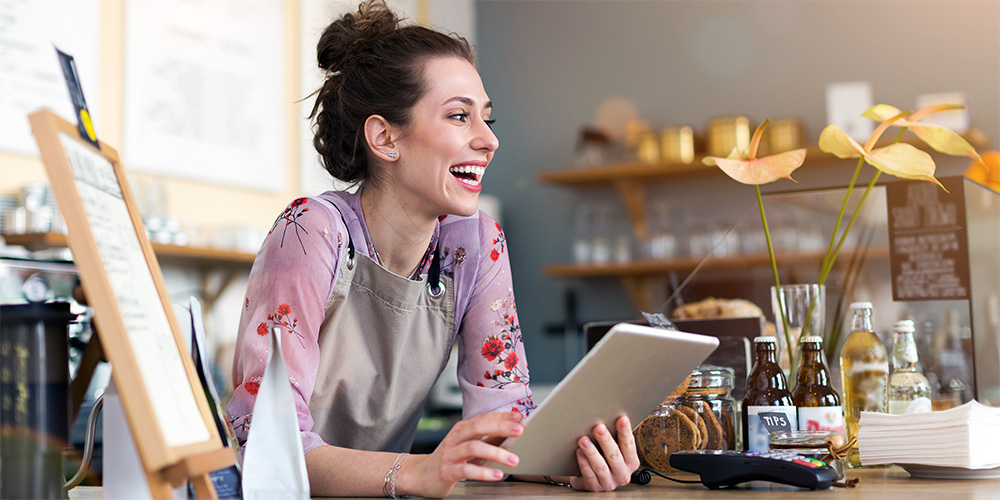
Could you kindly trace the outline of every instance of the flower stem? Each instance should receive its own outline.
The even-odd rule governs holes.
[[[794,365],[792,358],[794,352],[791,345],[791,340],[787,318],[785,314],[779,276],[771,238],[759,185],[755,185],[755,190],[768,250],[770,260],[772,268],[778,305],[778,312],[782,326],[782,330],[784,334],[786,347],[789,353],[790,367]]]
[[[826,276],[832,271],[832,267],[842,247],[846,240],[847,236],[861,212],[863,206],[867,198],[878,179],[882,171],[876,171],[875,175],[867,187],[861,199],[855,212],[850,220],[837,245],[827,267],[822,270],[821,276]]]
[[[837,237],[847,204],[860,173],[861,169],[864,164],[864,157],[858,159],[859,160],[855,171],[848,187],[833,230],[827,252],[822,262],[821,269],[821,273],[817,284],[824,285],[827,277],[828,273],[822,271],[832,267],[834,251]]]

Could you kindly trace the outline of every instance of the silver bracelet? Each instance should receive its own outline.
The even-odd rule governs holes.
[[[385,476],[382,492],[385,497],[395,499],[404,497],[396,495],[396,476],[403,460],[408,453],[399,453],[391,467],[390,467]]]

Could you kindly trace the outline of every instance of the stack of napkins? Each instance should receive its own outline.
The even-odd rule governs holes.
[[[972,401],[962,406],[943,411],[894,415],[872,412],[861,412],[858,440],[860,458],[863,465],[894,464],[914,464],[971,469],[989,469],[1000,467],[1000,408],[994,408]]]

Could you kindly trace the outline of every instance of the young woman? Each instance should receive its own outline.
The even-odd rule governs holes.
[[[261,248],[251,272],[241,320],[233,377],[238,384],[228,410],[237,433],[244,441],[252,423],[252,410],[273,326],[278,326],[296,403],[312,495],[445,497],[460,479],[499,481],[504,475],[488,462],[515,465],[519,458],[496,445],[522,432],[521,419],[534,408],[513,293],[505,236],[498,223],[477,209],[478,192],[499,142],[492,131],[492,106],[474,64],[474,55],[466,40],[417,26],[404,26],[381,1],[371,1],[330,24],[318,43],[319,66],[328,74],[314,108],[316,148],[326,169],[336,178],[359,186],[357,193],[335,192],[294,200],[279,216]],[[555,479],[582,490],[609,491],[627,483],[638,464],[630,423],[624,416],[613,430],[600,425],[579,440],[577,454],[582,476]],[[456,341],[459,348],[459,381],[463,394],[463,417],[430,455],[407,455],[424,404]]]

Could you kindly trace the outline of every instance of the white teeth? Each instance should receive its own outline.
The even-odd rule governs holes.
[[[475,174],[478,178],[483,176],[487,167],[467,166],[459,166],[457,167],[451,167],[450,171],[458,173],[468,173]]]
[[[480,185],[480,181],[476,180],[472,180],[464,178],[458,178],[458,180],[471,186],[478,186]]]

